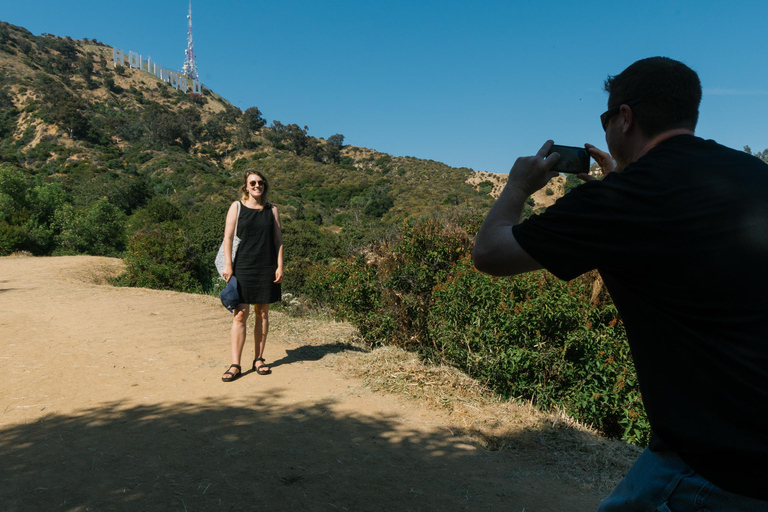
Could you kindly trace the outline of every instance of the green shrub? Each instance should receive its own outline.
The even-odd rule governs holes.
[[[77,209],[71,205],[66,204],[60,209],[56,211],[55,222],[59,232],[57,236],[58,253],[69,254],[86,254],[108,256],[117,256],[125,249],[125,236],[124,229],[125,215],[116,207],[103,198],[87,208]]]
[[[352,214],[346,213],[341,213],[334,216],[332,221],[334,225],[339,226],[345,226],[350,224],[353,220]]]
[[[186,218],[186,232],[193,245],[195,252],[200,255],[200,264],[201,268],[199,276],[201,286],[205,293],[217,293],[221,291],[224,282],[219,276],[214,264],[215,257],[223,238],[225,220],[228,208],[230,203],[223,200],[207,203],[195,211],[189,212]]]
[[[323,265],[332,259],[341,255],[340,239],[337,235],[321,229],[316,222],[308,220],[294,220],[284,219],[282,227],[284,250],[285,279],[283,287],[296,295],[306,293],[307,274],[313,265]]]
[[[469,215],[450,221],[434,218],[405,226],[396,241],[379,245],[360,255],[309,269],[305,288],[313,299],[332,306],[340,317],[351,322],[371,345],[393,344],[413,350],[434,361],[454,365],[506,397],[525,397],[543,409],[558,408],[612,437],[619,437],[636,444],[646,444],[650,432],[623,328],[607,292],[595,293],[596,272],[565,283],[544,271],[507,278],[494,278],[474,270],[471,259],[472,233],[476,232],[481,218]]]
[[[361,337],[372,344],[383,344],[396,330],[397,324],[391,310],[385,307],[382,300],[382,292],[375,267],[367,264],[361,255],[321,265],[315,265],[308,269],[304,292],[318,303],[332,305],[339,316],[351,322],[358,330]]]
[[[559,408],[583,422],[593,425],[609,437],[620,437],[636,444],[646,443],[649,431],[626,338],[615,309],[607,294],[601,294],[592,300],[592,289],[596,277],[593,273],[565,283],[544,271],[520,275],[513,278],[494,278],[476,271],[468,257],[458,264],[451,276],[435,288],[429,314],[430,347],[445,361],[460,368],[506,397],[525,397],[544,409]]]
[[[23,248],[26,240],[26,234],[25,229],[21,226],[9,224],[5,221],[0,219],[0,256],[5,256]]]
[[[200,285],[197,277],[200,267],[200,259],[189,239],[181,228],[170,222],[142,229],[133,236],[129,242],[125,255],[126,273],[115,281],[117,285],[134,286],[190,292],[200,292]]]
[[[478,184],[478,189],[481,194],[490,194],[493,190],[494,186],[493,182],[492,182],[488,180],[484,180]]]
[[[336,308],[339,315],[355,324],[364,339],[373,344],[394,343],[398,345],[419,347],[427,339],[426,322],[431,290],[456,260],[468,252],[472,241],[464,229],[435,218],[424,221],[404,225],[401,235],[393,244],[384,244],[368,252],[367,260],[361,255],[348,257],[331,265],[324,265],[309,271],[305,286],[311,297]]]

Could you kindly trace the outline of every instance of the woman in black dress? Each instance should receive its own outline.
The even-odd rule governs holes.
[[[223,277],[228,281],[233,274],[237,279],[237,287],[241,304],[235,309],[231,333],[231,344],[232,364],[221,378],[226,382],[230,382],[242,376],[240,361],[247,333],[246,323],[250,312],[250,305],[253,304],[256,318],[254,331],[255,353],[252,369],[261,376],[271,373],[263,357],[269,325],[269,304],[281,300],[281,284],[283,277],[283,247],[279,214],[276,207],[267,201],[269,185],[263,174],[257,171],[247,171],[244,177],[238,218],[238,203],[234,202],[229,209],[226,220],[224,240],[225,266]],[[232,264],[231,250],[237,224],[237,235],[241,241],[236,252],[235,260]]]

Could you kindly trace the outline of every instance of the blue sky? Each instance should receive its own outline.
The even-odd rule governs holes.
[[[342,133],[346,143],[375,149],[395,155],[431,159],[480,171],[507,172],[517,156],[533,154],[547,138],[568,146],[590,142],[604,149],[604,136],[598,118],[607,106],[602,80],[640,58],[661,54],[683,61],[699,73],[704,91],[697,134],[739,149],[746,145],[757,151],[768,147],[768,1],[557,1],[285,0],[281,2],[193,0],[194,42],[202,83],[240,108],[258,106],[266,119],[308,126],[310,135],[321,137]],[[95,39],[111,46],[149,56],[165,68],[182,69],[187,31],[187,0],[129,1],[80,0],[71,2],[0,0],[0,20],[28,28],[32,33]]]

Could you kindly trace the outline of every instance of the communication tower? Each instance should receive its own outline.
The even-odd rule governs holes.
[[[193,32],[192,21],[191,0],[189,1],[188,25],[188,45],[185,54],[185,61],[182,70],[182,74],[191,79],[198,80],[198,74],[194,51],[193,44]]]

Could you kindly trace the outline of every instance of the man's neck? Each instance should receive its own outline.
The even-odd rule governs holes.
[[[681,128],[669,130],[655,136],[645,143],[641,148],[635,159],[635,161],[645,155],[653,148],[662,142],[672,137],[685,134],[690,135],[694,135],[694,131],[689,129]]]

